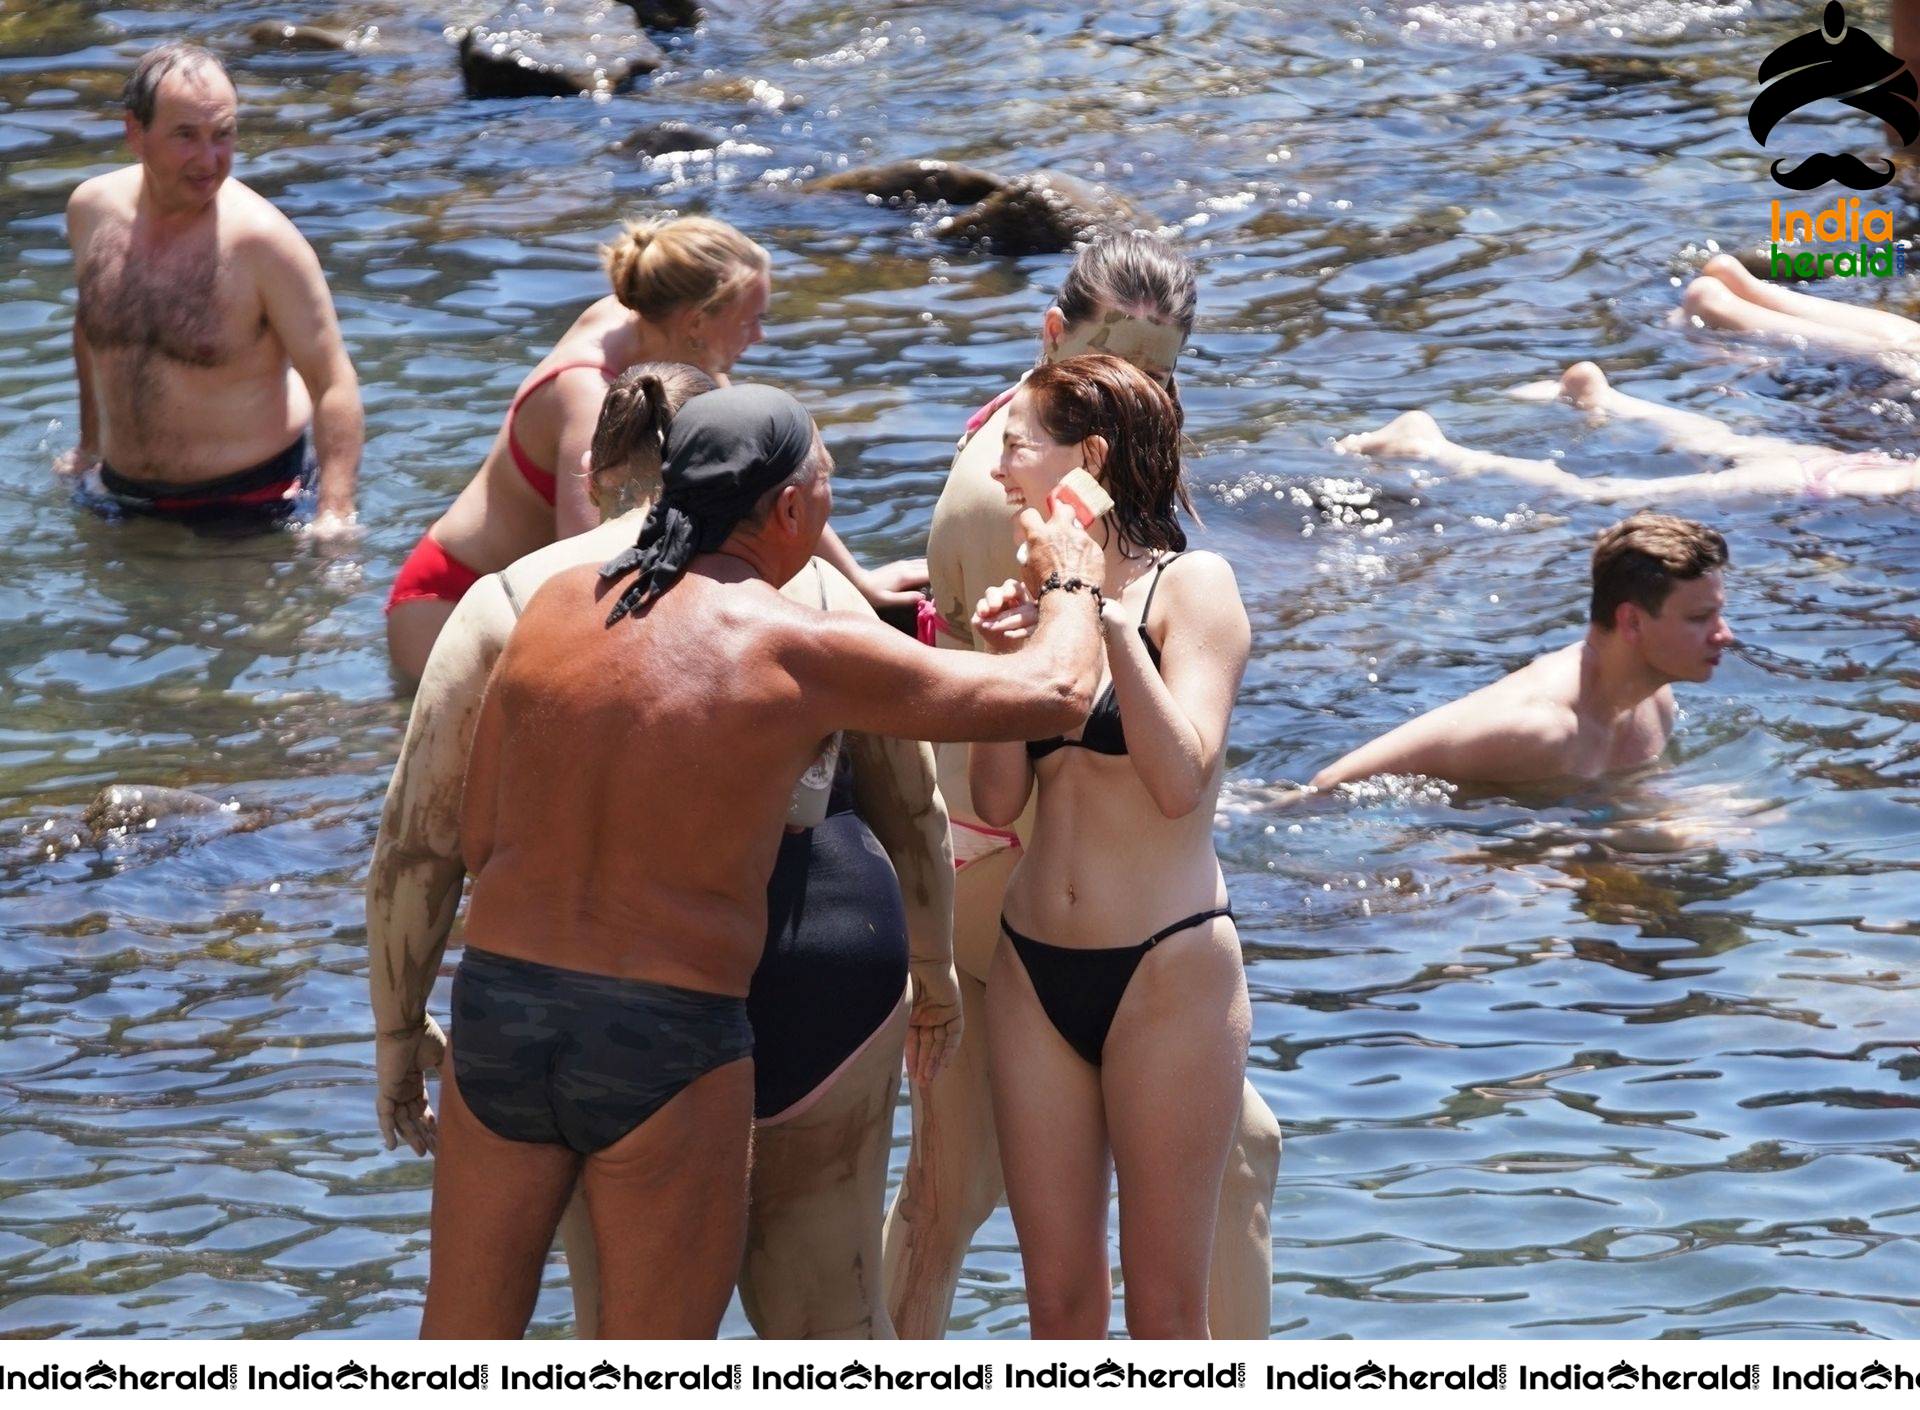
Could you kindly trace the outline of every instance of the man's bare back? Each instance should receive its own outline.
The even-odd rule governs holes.
[[[765,940],[765,888],[776,859],[788,797],[827,733],[812,727],[793,675],[778,658],[788,631],[783,597],[761,579],[728,583],[691,571],[640,620],[604,627],[607,605],[595,567],[563,572],[530,602],[495,671],[475,735],[462,833],[474,886],[467,930],[471,941],[495,952],[557,966],[743,996]]]

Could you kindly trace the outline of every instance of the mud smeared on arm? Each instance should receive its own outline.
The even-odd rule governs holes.
[[[452,928],[464,875],[460,834],[467,756],[489,675],[511,629],[512,615],[497,578],[486,578],[468,594],[442,631],[423,677],[384,806],[367,885],[369,977],[377,1034],[395,1037],[417,1032],[425,1021],[426,1005]]]

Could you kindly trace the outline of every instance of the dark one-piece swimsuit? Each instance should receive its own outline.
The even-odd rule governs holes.
[[[1137,945],[1092,949],[1052,945],[1022,934],[1001,917],[1001,925],[1022,964],[1045,1013],[1063,1039],[1089,1064],[1100,1066],[1105,1040],[1131,979],[1145,956],[1166,938],[1219,917],[1233,918],[1230,906],[1205,910],[1170,923]],[[1036,762],[1062,748],[1075,747],[1110,756],[1125,756],[1128,752],[1119,704],[1111,681],[1091,710],[1079,738],[1055,737],[1026,744],[1029,759]],[[1165,567],[1181,555],[1175,554],[1157,562],[1138,630],[1156,670],[1162,659],[1147,630],[1152,602]]]

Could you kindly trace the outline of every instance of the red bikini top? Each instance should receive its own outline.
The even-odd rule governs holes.
[[[529,485],[550,506],[556,504],[557,478],[556,473],[541,466],[528,455],[518,442],[514,429],[518,411],[527,398],[568,371],[580,368],[597,368],[610,384],[623,369],[589,361],[575,361],[556,366],[525,387],[514,400],[507,417],[507,444],[513,462]]]

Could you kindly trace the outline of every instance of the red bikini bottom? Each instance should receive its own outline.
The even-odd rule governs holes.
[[[390,613],[398,604],[419,599],[434,599],[456,604],[482,575],[453,557],[428,533],[423,535],[404,563],[387,600],[386,611]]]

